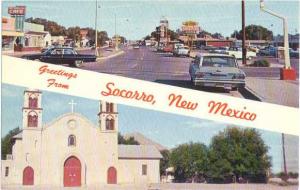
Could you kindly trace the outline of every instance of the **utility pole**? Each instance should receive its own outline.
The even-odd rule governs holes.
[[[242,64],[245,65],[246,65],[246,52],[247,54],[245,44],[246,39],[245,24],[245,2],[246,1],[242,0]]]
[[[98,10],[97,0],[96,0],[96,4],[95,19],[95,56],[98,57],[99,55],[99,53],[97,47],[98,43],[97,42],[98,35],[97,34],[97,8]]]
[[[285,181],[288,175],[287,172],[286,162],[285,149],[285,142],[284,133],[282,133],[282,147],[283,155],[284,169],[285,179],[284,177]]]
[[[280,79],[283,80],[296,80],[296,71],[291,67],[290,63],[289,46],[288,33],[288,29],[287,18],[270,10],[265,8],[264,1],[265,0],[260,0],[260,9],[265,12],[270,14],[283,20],[283,26],[284,44],[284,57],[285,67],[280,70]]]

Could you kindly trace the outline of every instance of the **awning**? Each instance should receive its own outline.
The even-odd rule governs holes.
[[[2,31],[2,36],[7,36],[20,37],[24,36],[24,33],[23,32],[9,31]]]
[[[27,31],[26,30],[25,35],[44,35],[48,33],[46,32],[41,32],[31,31]]]

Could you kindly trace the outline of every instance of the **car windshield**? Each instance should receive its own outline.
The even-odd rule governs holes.
[[[211,67],[236,67],[235,59],[231,57],[219,57],[221,56],[217,57],[210,56],[208,57],[204,57],[203,59],[202,66]]]

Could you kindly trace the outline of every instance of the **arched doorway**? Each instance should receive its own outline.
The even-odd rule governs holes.
[[[28,166],[23,170],[23,185],[34,185],[34,171],[32,167]]]
[[[79,159],[74,156],[70,156],[65,162],[64,165],[64,186],[67,187],[76,187],[81,186],[81,164]]]
[[[117,171],[114,167],[110,167],[107,172],[107,183],[110,184],[117,184]]]

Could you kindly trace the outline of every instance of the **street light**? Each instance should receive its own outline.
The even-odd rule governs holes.
[[[98,44],[97,40],[98,36],[97,31],[97,11],[98,9],[97,0],[96,0],[96,4],[95,17],[95,56],[98,57],[100,56],[97,48]]]
[[[289,48],[288,33],[288,29],[287,18],[270,10],[265,8],[264,1],[265,0],[260,0],[260,9],[265,12],[270,14],[283,20],[283,26],[284,44],[284,60],[285,64],[284,68],[280,70],[280,79],[283,80],[296,80],[296,72],[292,67],[291,69],[290,61]]]

